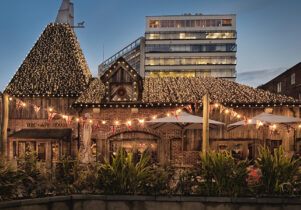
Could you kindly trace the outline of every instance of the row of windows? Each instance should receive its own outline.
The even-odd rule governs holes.
[[[215,27],[228,26],[232,26],[232,19],[207,19],[205,20],[150,20],[149,23],[149,27],[152,28],[176,28],[195,27]]]
[[[146,34],[146,39],[149,40],[166,40],[185,39],[183,40],[192,39],[232,39],[237,38],[236,33],[234,32],[190,32],[180,32],[182,33],[177,32],[173,32],[171,33],[150,33]]]
[[[195,58],[147,58],[145,61],[145,65],[151,65],[149,66],[156,65],[162,66],[177,65],[209,65],[222,64],[226,64],[235,65],[236,63],[236,57],[197,57]]]
[[[200,44],[180,45],[159,45],[153,44],[155,45],[147,45],[146,48],[146,52],[236,52],[237,48],[236,44]]]
[[[235,77],[235,73],[234,70],[229,69],[228,71],[219,72],[218,74],[215,73],[210,70],[197,71],[193,70],[177,71],[172,70],[170,71],[163,71],[165,70],[159,71],[155,71],[157,72],[152,71],[146,72],[146,76],[151,77],[207,77],[211,76],[216,77]]]

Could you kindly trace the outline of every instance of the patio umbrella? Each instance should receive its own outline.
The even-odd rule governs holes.
[[[182,150],[182,154],[184,151],[184,130],[189,129],[202,129],[203,117],[196,116],[185,112],[181,112],[176,118],[174,115],[167,117],[155,119],[156,120],[146,121],[146,122],[151,128],[156,129],[181,129]],[[209,118],[209,125],[212,126],[224,125],[224,123],[218,121],[210,120]]]
[[[168,129],[202,129],[203,117],[196,116],[185,112],[181,112],[178,116],[178,118],[177,118],[173,115],[172,115],[168,117],[160,118],[153,120],[145,122],[149,124],[149,126],[155,129],[163,128]],[[224,125],[224,123],[218,121],[210,120],[209,118],[209,124],[213,126],[222,125]]]
[[[301,123],[301,118],[289,117],[285,116],[275,115],[266,113],[262,113],[252,118],[248,121],[248,124],[256,124],[258,120],[269,124],[275,124],[273,123],[282,124],[286,124]],[[242,120],[232,124],[228,125],[228,127],[232,127],[244,125],[246,121]]]
[[[258,120],[267,124],[283,124],[288,126],[291,124],[297,123],[301,123],[301,118],[291,117],[287,116],[275,115],[267,113],[262,113],[256,116],[255,116],[249,120],[248,121],[248,125],[256,125]],[[243,120],[232,124],[228,125],[228,128],[234,128],[245,124],[245,121]],[[292,127],[294,131],[294,143],[295,145],[296,137],[296,132],[295,128]],[[265,145],[265,142],[264,143]]]

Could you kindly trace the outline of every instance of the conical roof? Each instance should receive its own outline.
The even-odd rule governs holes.
[[[91,78],[91,74],[82,51],[76,37],[75,33],[71,27],[66,24],[51,23],[46,28],[17,71],[7,87],[6,87],[5,92],[12,95],[17,95],[30,96],[35,95],[68,96],[79,95],[88,85]]]

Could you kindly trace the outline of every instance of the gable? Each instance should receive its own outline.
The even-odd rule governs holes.
[[[105,95],[104,100],[107,102],[136,102],[141,100],[142,96],[142,90],[143,86],[141,77],[121,56],[115,63],[111,65],[109,69],[105,72],[101,78],[102,81],[105,86]]]

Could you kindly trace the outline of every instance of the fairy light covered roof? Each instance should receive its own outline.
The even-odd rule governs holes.
[[[5,92],[12,95],[23,96],[30,96],[34,95],[39,96],[77,96],[87,87],[91,78],[91,74],[80,46],[77,40],[74,30],[66,24],[50,23],[46,28],[39,38],[6,88]]]
[[[218,78],[208,77],[203,78],[199,77],[169,77],[164,78],[145,78],[143,81],[142,101],[136,103],[145,104],[150,104],[156,106],[180,104],[185,104],[197,102],[200,102],[205,93],[209,93],[211,101],[227,104],[240,105],[248,105],[250,104],[254,105],[261,104],[276,104],[280,105],[285,104],[301,104],[301,102],[291,97],[273,93],[234,82],[227,80]],[[95,78],[88,89],[82,93],[82,95],[75,101],[75,106],[100,105],[105,105],[101,103],[101,99],[105,94],[105,86],[100,79]]]

